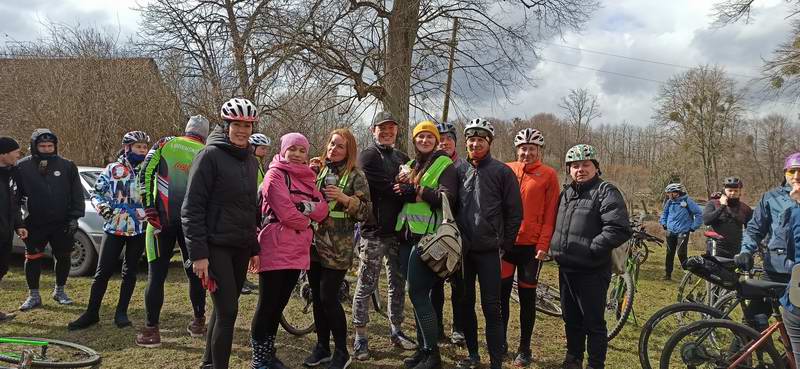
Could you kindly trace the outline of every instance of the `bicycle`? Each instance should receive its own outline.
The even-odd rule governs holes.
[[[792,353],[790,341],[781,317],[779,300],[785,292],[787,284],[752,279],[741,281],[737,289],[738,298],[744,300],[767,298],[770,302],[775,322],[760,333],[745,325],[726,319],[713,319],[694,322],[676,331],[667,342],[660,359],[659,368],[667,369],[676,362],[677,367],[698,368],[705,367],[734,369],[738,368],[797,369]],[[783,345],[784,353],[779,355],[771,335],[779,331],[779,342]]]
[[[101,360],[101,355],[92,349],[82,345],[65,341],[44,338],[22,337],[0,337],[0,362],[8,363],[17,365],[21,368],[92,368],[99,367]]]
[[[650,251],[650,244],[651,242],[663,247],[664,240],[648,233],[645,229],[643,222],[639,219],[631,219],[631,226],[633,233],[629,242],[630,246],[631,252],[635,258],[636,262],[640,265],[644,264],[648,258]]]
[[[677,302],[688,302],[701,303],[710,306],[714,306],[718,299],[722,297],[726,291],[720,287],[713,284],[687,271],[682,278],[678,288]],[[711,244],[711,254],[713,257],[716,253],[716,242],[725,238],[714,231],[705,231],[704,235]]]
[[[557,317],[562,317],[562,312],[560,302],[560,293],[559,289],[544,282],[540,276],[544,263],[551,261],[553,259],[548,256],[545,260],[540,261],[536,277],[537,282],[536,293],[536,300],[535,309],[538,311],[550,316]],[[518,283],[515,277],[513,281],[513,288],[511,292],[511,299],[519,304]]]

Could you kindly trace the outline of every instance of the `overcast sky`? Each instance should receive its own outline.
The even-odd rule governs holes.
[[[479,115],[503,118],[528,117],[540,112],[560,113],[557,102],[573,88],[587,88],[598,96],[603,116],[597,122],[647,124],[653,112],[653,100],[659,88],[659,82],[686,70],[677,66],[695,66],[699,64],[717,64],[722,66],[744,85],[748,82],[747,76],[758,76],[763,58],[768,57],[773,49],[787,38],[790,28],[785,0],[757,0],[754,17],[750,24],[737,24],[718,29],[712,28],[711,7],[715,1],[683,0],[662,1],[648,0],[603,1],[604,7],[595,14],[580,33],[570,33],[542,44],[539,61],[530,73],[538,85],[517,91],[511,104],[501,97],[489,97],[473,104],[462,104],[454,109],[456,114],[469,118]],[[136,32],[139,14],[131,8],[136,6],[136,0],[0,0],[0,42],[26,41],[37,39],[43,22],[48,20],[104,27],[120,34],[121,40]],[[773,112],[786,114],[795,119],[800,108],[788,102],[768,103],[754,100],[751,105],[751,115],[760,116]],[[620,58],[604,54],[611,54],[677,65],[671,66]],[[621,76],[613,73],[625,74],[640,79]]]

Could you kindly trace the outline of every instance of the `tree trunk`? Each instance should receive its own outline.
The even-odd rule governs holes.
[[[389,17],[388,32],[388,41],[385,56],[385,66],[384,83],[386,94],[384,101],[384,106],[398,121],[398,126],[397,148],[407,152],[409,129],[409,104],[412,56],[418,28],[418,23],[420,0],[396,1]]]

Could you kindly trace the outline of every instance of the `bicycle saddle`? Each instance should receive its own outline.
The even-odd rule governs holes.
[[[775,282],[752,279],[748,279],[740,281],[739,296],[745,299],[753,299],[768,298],[779,299],[784,295],[787,287],[786,283]]]
[[[724,239],[724,236],[721,235],[714,231],[710,230],[704,232],[704,236],[708,238],[711,238],[716,240],[720,240]]]

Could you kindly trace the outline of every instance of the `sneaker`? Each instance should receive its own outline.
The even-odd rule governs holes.
[[[440,354],[438,350],[424,350],[424,360],[414,367],[414,369],[441,369],[442,366]]]
[[[513,362],[514,367],[528,367],[532,362],[532,356],[530,352],[519,352]]]
[[[415,367],[421,362],[424,360],[425,356],[425,352],[421,349],[417,349],[413,355],[403,360],[403,365],[404,363],[405,368],[411,369]]]
[[[31,296],[29,295],[22,305],[19,308],[20,311],[26,311],[42,306],[42,302],[41,297],[37,295],[35,296]]]
[[[241,294],[247,295],[255,293],[259,292],[258,291],[258,285],[255,284],[247,280],[245,280],[241,292]]]
[[[58,290],[53,292],[52,297],[54,301],[61,305],[69,305],[73,304],[73,300],[69,298],[65,291],[63,290]]]
[[[365,338],[361,338],[355,341],[353,352],[354,351],[353,355],[355,359],[361,361],[365,361],[369,359],[370,355],[368,344],[368,340]]]
[[[84,313],[83,315],[68,324],[68,330],[72,331],[85,329],[91,327],[99,322],[99,316],[94,314]]]
[[[158,326],[150,327],[145,325],[140,331],[137,335],[135,341],[136,345],[147,348],[156,348],[161,346],[160,331]]]
[[[479,357],[471,356],[466,357],[468,358],[463,359],[457,364],[456,369],[475,369],[479,368],[480,364],[480,359]]]
[[[583,360],[569,354],[566,354],[565,358],[562,364],[562,369],[582,369],[582,362]]]
[[[335,350],[333,355],[326,369],[346,369],[351,363],[351,358],[348,352],[340,350]]]
[[[195,317],[190,323],[187,328],[187,332],[189,333],[191,337],[195,338],[204,337],[207,329],[204,315],[199,317]]]
[[[6,313],[0,312],[0,323],[5,322],[12,320],[13,320],[16,315],[13,313]]]
[[[417,345],[415,341],[408,337],[401,331],[400,331],[395,334],[391,336],[391,341],[394,345],[396,347],[407,351],[412,350],[417,350]]]
[[[465,337],[463,333],[459,331],[453,331],[450,339],[452,344],[461,346],[465,344]]]
[[[304,361],[304,365],[308,367],[312,367],[317,366],[324,363],[330,362],[332,358],[331,354],[330,349],[324,347],[319,343],[315,345],[315,346],[311,353]]]
[[[128,319],[127,313],[119,312],[115,313],[114,322],[115,324],[119,329],[127,327],[132,326],[132,322]]]

